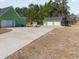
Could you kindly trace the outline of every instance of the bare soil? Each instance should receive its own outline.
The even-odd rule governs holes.
[[[9,29],[0,28],[0,34],[6,33],[11,31],[13,30]]]
[[[30,44],[24,47],[20,50],[11,55],[7,58],[5,59],[79,59],[79,24],[75,24],[77,25],[73,25],[72,27],[66,27],[53,30],[45,35],[41,37],[35,41],[34,41]]]

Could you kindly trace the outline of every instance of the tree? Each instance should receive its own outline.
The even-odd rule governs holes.
[[[15,9],[19,14],[19,15],[23,17],[24,15],[26,18],[27,14],[27,8],[25,7],[21,8],[17,7]]]
[[[55,0],[55,2],[59,4],[60,16],[63,16],[64,14],[64,16],[69,14],[69,6],[67,5],[68,1],[66,0]]]
[[[30,4],[28,8],[27,7],[21,8],[17,8],[15,9],[18,13],[24,15],[22,16],[28,17],[28,21],[30,24],[31,25],[33,21],[34,21],[38,22],[43,21],[44,17],[48,17],[59,16],[68,16],[69,14],[69,6],[67,5],[68,1],[66,0],[56,0],[54,1],[50,0],[50,1],[44,4],[44,5]]]
[[[76,17],[77,19],[76,15],[75,15],[72,13],[69,18],[71,19],[69,19],[70,23],[71,24],[75,24],[77,22]]]
[[[22,12],[21,8],[17,7],[15,9],[17,13],[18,11],[19,15],[22,13],[21,10]]]

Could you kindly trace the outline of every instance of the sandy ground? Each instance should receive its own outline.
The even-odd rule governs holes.
[[[79,59],[79,24],[75,24],[77,25],[73,25],[72,27],[68,27],[56,29],[53,31],[52,31],[45,35],[39,38],[38,40],[34,41],[30,44],[26,46],[20,50],[16,52],[12,55],[5,59]]]
[[[0,34],[6,33],[11,31],[13,30],[9,29],[0,28]]]

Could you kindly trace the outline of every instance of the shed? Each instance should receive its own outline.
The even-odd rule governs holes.
[[[17,12],[16,12],[12,6],[5,8],[1,8],[0,11],[0,27],[19,27],[27,25],[26,24],[25,18],[24,20]]]

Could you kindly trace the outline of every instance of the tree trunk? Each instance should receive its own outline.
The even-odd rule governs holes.
[[[32,20],[30,19],[28,23],[28,26],[32,26]]]

